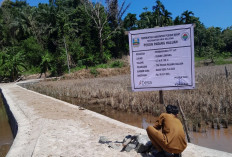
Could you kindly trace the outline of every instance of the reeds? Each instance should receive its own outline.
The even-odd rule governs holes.
[[[163,105],[159,103],[159,91],[147,92],[130,92],[130,76],[129,75],[123,75],[111,77],[103,78],[79,79],[75,80],[47,81],[32,85],[30,85],[26,88],[37,91],[44,94],[52,96],[57,98],[66,97],[78,100],[78,105],[82,106],[91,105],[108,105],[115,109],[131,112],[144,113],[150,113],[156,116],[165,111],[165,109]],[[177,100],[182,107],[187,119],[192,125],[196,129],[208,124],[215,124],[215,118],[218,124],[226,122],[227,126],[232,123],[232,80],[231,76],[229,72],[232,71],[232,65],[226,65],[227,76],[225,72],[225,66],[213,66],[196,68],[196,89],[190,90],[164,91],[164,100],[165,104],[176,104]],[[220,125],[216,128],[220,128]]]

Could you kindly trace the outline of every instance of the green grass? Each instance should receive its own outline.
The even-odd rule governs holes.
[[[40,73],[40,69],[38,67],[34,67],[28,70],[23,72],[22,74],[25,75],[29,75],[36,74]]]
[[[228,64],[232,64],[232,58],[227,57],[229,56],[222,55],[220,56],[218,56],[214,61],[216,62],[212,65],[221,65]],[[203,66],[204,66],[204,63],[207,59],[204,57],[195,57],[195,65],[196,67]]]
[[[117,60],[113,62],[110,64],[111,69],[112,68],[120,68],[124,66],[124,63],[121,61]]]
[[[197,62],[201,61],[205,59],[204,57],[195,57],[195,62]]]
[[[77,71],[81,70],[86,68],[86,66],[76,66],[78,67],[71,68],[70,71],[71,73]],[[68,73],[68,70],[66,70],[66,73]]]
[[[232,64],[232,60],[226,59],[222,57],[220,57],[216,59],[215,64],[216,65],[221,65],[228,64]]]
[[[114,60],[116,61],[111,61],[105,64],[100,64],[93,66],[87,68],[90,69],[91,74],[97,75],[96,69],[101,68],[105,69],[108,68],[121,68],[125,65],[124,64],[123,62],[119,60]],[[72,67],[70,71],[73,72],[75,72],[86,68],[86,66],[82,65],[83,66],[78,66],[73,68]],[[68,73],[68,70],[66,70],[65,73]]]

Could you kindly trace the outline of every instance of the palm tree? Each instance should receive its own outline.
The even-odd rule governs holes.
[[[43,73],[45,74],[45,79],[46,77],[46,72],[51,69],[52,65],[52,61],[53,59],[51,55],[50,55],[48,51],[47,50],[44,56],[42,56],[42,61],[40,65],[40,76],[39,77],[40,79]]]
[[[118,0],[106,0],[107,7],[106,7],[108,19],[110,25],[113,30],[117,28],[117,27],[121,25],[122,21],[122,17],[127,9],[129,8],[130,4],[129,4],[125,6],[125,0],[123,1],[121,6],[119,6]]]
[[[126,27],[126,30],[132,30],[136,28],[137,26],[137,21],[136,14],[134,14],[128,13],[124,20],[124,24],[123,22],[124,26],[125,29]]]
[[[174,25],[178,25],[182,24],[180,16],[178,16],[174,19],[173,23],[174,21]]]
[[[164,24],[162,25],[167,26],[172,24],[172,16],[171,18],[172,13],[171,12],[167,12],[169,11],[165,9],[163,17],[163,21],[162,19],[163,23]]]
[[[193,15],[194,17],[194,13],[191,11],[186,10],[186,11],[183,12],[181,16],[181,22],[185,24],[190,24],[193,22],[192,19]]]
[[[152,13],[149,11],[145,12],[144,12],[139,15],[140,19],[138,22],[138,27],[141,29],[146,28],[150,28],[154,27],[153,18]]]
[[[37,42],[42,44],[39,30],[39,24],[37,20],[36,19],[38,15],[37,8],[33,7],[28,7],[21,12],[20,13],[20,18],[21,16],[20,21],[21,19],[20,24],[21,22],[23,32],[29,36],[34,36],[37,41]]]
[[[157,0],[156,3],[156,5],[152,7],[153,12],[154,10],[155,25],[158,26],[163,26],[163,23],[162,18],[164,14],[165,8],[161,1],[159,0]]]

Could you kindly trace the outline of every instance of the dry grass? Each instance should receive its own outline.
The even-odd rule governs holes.
[[[62,97],[70,97],[78,100],[78,105],[83,105],[81,106],[96,104],[113,106],[112,108],[125,111],[143,113],[147,112],[156,116],[165,111],[163,105],[159,104],[159,92],[156,91],[152,92],[131,92],[130,85],[130,77],[128,73],[127,75],[113,76],[114,77],[97,78],[85,79],[87,78],[72,80],[50,81],[46,81],[36,84],[27,87],[31,89],[57,98]],[[196,78],[197,86],[195,90],[164,91],[164,100],[166,104],[176,104],[178,100],[188,120],[193,124],[194,128],[200,127],[205,124],[212,124],[225,121],[232,123],[232,79],[230,74],[227,80],[225,73],[225,66],[210,66],[206,67],[202,67],[196,68]],[[232,65],[226,65],[229,72],[232,71]]]

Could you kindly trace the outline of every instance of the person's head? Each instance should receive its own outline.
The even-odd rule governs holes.
[[[172,105],[167,105],[166,108],[166,112],[169,114],[173,113],[172,112]]]
[[[171,105],[167,105],[166,110],[167,113],[170,114],[177,115],[179,112],[179,110],[177,106]]]

